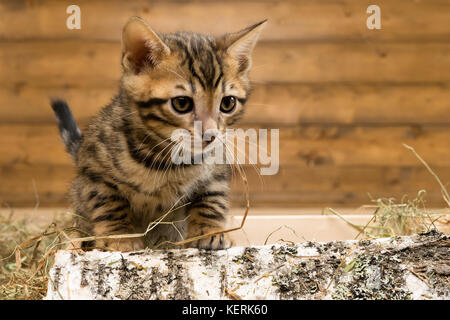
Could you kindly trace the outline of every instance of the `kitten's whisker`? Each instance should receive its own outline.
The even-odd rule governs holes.
[[[179,179],[182,180],[183,176],[180,169],[183,168],[183,174],[184,172],[184,166],[182,162],[181,165],[177,165],[175,169],[178,174]],[[177,157],[178,157],[182,148],[183,147],[181,143],[177,143],[176,146],[177,148],[175,152],[176,152]]]
[[[154,146],[149,150],[144,158],[144,159],[148,159],[147,158],[153,149],[155,148],[166,141],[172,138],[169,138],[171,137],[167,138],[163,140]]]
[[[157,180],[161,177],[161,181],[164,181],[165,173],[169,171],[172,166],[172,161],[167,161],[168,158],[171,157],[173,148],[177,145],[177,141],[171,141],[173,142],[169,144],[170,148],[162,158],[161,157],[160,163],[158,167],[156,175],[155,180]],[[161,168],[162,173],[161,171],[160,173],[160,168],[161,164],[163,164],[163,168]],[[169,179],[169,174],[168,176],[168,181]]]
[[[246,161],[249,160],[249,163],[253,168],[258,176],[261,183],[262,184],[264,185],[264,181],[260,172],[260,166],[259,162],[256,164],[250,163],[250,161],[244,151],[243,151],[238,148],[236,148],[236,151],[239,152],[244,155]],[[264,149],[263,147],[262,149]]]
[[[237,136],[236,135],[236,139],[245,143],[247,143],[251,144],[255,146],[260,150],[264,150],[267,155],[267,149],[249,140],[247,140],[244,138]],[[235,149],[246,157],[246,161],[248,158],[249,157],[245,155],[245,151],[243,151],[238,148]],[[260,166],[259,162],[257,163],[258,167]],[[254,166],[256,165],[254,164],[248,163],[250,164]],[[245,146],[244,144],[244,147],[246,150]]]
[[[177,171],[177,165],[175,165],[173,157],[177,154],[176,153],[178,149],[178,142],[176,142],[171,149],[169,153],[170,153],[170,163],[169,170],[174,171],[172,172],[169,171],[167,174],[168,179],[170,179],[170,174],[172,173],[172,177],[176,180],[178,180]],[[164,177],[163,178],[164,180]]]
[[[137,147],[137,151],[140,151],[143,147],[143,146],[146,141],[151,135],[148,133],[147,133],[143,140],[141,142],[138,148]]]
[[[156,175],[154,179],[154,185],[158,180],[159,174],[160,176],[159,170],[161,166],[163,160],[162,157],[160,161],[159,159],[159,164],[157,169],[156,170]],[[172,141],[158,153],[157,157],[152,161],[154,162],[159,158],[162,153],[163,152],[174,143],[176,142],[174,141]],[[153,168],[153,163],[152,164],[151,168]],[[163,155],[163,158],[165,158],[165,155]],[[171,152],[167,153],[170,154],[170,153]]]
[[[162,152],[170,145],[170,142],[167,146],[157,153],[155,157],[154,157],[152,162],[150,166],[149,167],[150,170],[147,171],[146,178],[147,178],[147,180],[150,175],[154,165],[156,163],[157,159]],[[144,157],[145,161],[151,153],[151,152],[157,145],[155,145],[151,150],[147,152],[146,156]],[[165,141],[169,140],[169,138],[167,138],[160,142],[158,145],[164,142]],[[151,189],[154,189],[156,179],[155,181],[154,179],[153,188]]]
[[[170,175],[170,170],[173,164],[173,162],[172,161],[168,161],[168,165],[165,165],[163,174],[162,175],[162,179],[164,182],[164,178],[167,171],[168,172],[168,176],[167,177],[169,181]],[[177,144],[178,143],[176,143],[172,145],[172,146],[165,157],[164,157],[163,161],[165,161],[165,159],[172,156],[172,152],[175,146],[176,148]]]
[[[244,139],[239,140],[241,138],[237,137],[238,140],[242,142],[251,144],[255,146],[259,149],[265,151],[266,155],[267,153],[267,149],[261,146],[260,145],[250,141],[247,141]],[[244,154],[246,160],[249,158],[247,157],[249,156],[245,155],[245,151],[243,151],[238,148],[235,149],[242,154]],[[244,149],[246,149],[245,146],[244,144]]]
[[[152,162],[152,166],[149,168],[153,168],[153,163],[154,163],[158,160],[161,155],[174,141],[169,142],[162,150],[161,150],[157,153]]]
[[[245,179],[247,179],[246,176],[245,172],[243,171],[243,167],[238,163],[240,162],[235,162],[234,165],[237,165],[239,169],[239,170]],[[227,149],[228,149],[228,147],[226,143],[222,140],[220,139]],[[238,151],[239,153],[239,149],[235,149]],[[232,154],[234,154],[233,152]]]
[[[249,160],[249,166],[250,164],[255,171],[259,178],[261,184],[264,185],[264,180],[263,182],[262,176],[259,170],[260,169],[259,165],[251,164]],[[243,155],[244,155],[245,160],[249,159],[248,158],[248,156],[243,151],[238,148],[236,148],[236,151]]]
[[[240,136],[236,136],[238,135],[234,136],[240,141],[242,141],[246,143],[248,142],[248,143],[253,145],[260,149],[261,149],[267,153],[267,149],[254,142],[250,140],[248,140]]]
[[[235,171],[236,170],[233,164],[235,163],[228,163],[228,158],[226,153],[226,161],[228,165],[230,165],[231,170],[232,174],[232,179],[234,179],[236,174]],[[231,151],[230,150],[229,146],[227,146],[227,144],[222,141],[226,149],[226,150],[230,155],[230,159],[233,158],[234,160],[234,153]]]
[[[228,145],[224,142],[224,140],[218,137],[219,141],[222,142],[222,143],[225,147],[226,151],[228,151],[230,155],[234,160],[234,154],[230,149]],[[230,166],[232,169],[232,176],[233,180],[235,176],[235,170],[236,170],[234,166],[234,163],[231,163]],[[227,157],[226,159],[228,160]]]
[[[155,174],[154,170],[153,172],[154,166],[161,153],[169,146],[170,146],[170,142],[168,145],[157,153],[153,159],[152,163],[150,164],[148,172],[146,177],[148,180],[149,175],[152,173],[154,173],[153,180],[153,185],[152,190],[156,189],[155,188],[155,186],[157,179],[156,181],[155,175],[157,175],[157,170]]]

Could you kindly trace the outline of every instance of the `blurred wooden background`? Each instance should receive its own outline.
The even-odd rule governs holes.
[[[358,0],[309,0],[287,1],[255,0],[223,1],[142,1],[41,1],[1,0],[0,5],[0,201],[11,206],[35,206],[37,192],[41,206],[66,206],[65,191],[74,171],[69,157],[65,154],[48,101],[53,95],[67,98],[79,123],[83,126],[115,94],[120,73],[120,39],[122,26],[131,15],[144,17],[157,32],[187,30],[217,34],[237,30],[268,17],[269,23],[254,54],[254,67],[251,74],[255,89],[242,125],[280,128],[280,171],[276,176],[263,176],[263,185],[252,168],[247,170],[250,183],[252,207],[323,207],[329,205],[355,207],[369,202],[368,191],[373,197],[415,195],[419,189],[427,189],[428,206],[444,206],[438,185],[427,171],[401,143],[414,146],[446,184],[450,178],[450,0],[375,0],[381,8],[382,30],[367,30],[366,25],[366,8],[374,1]],[[66,30],[66,7],[77,3],[81,8],[81,30]],[[238,180],[233,189],[234,205],[243,205],[242,189]]]

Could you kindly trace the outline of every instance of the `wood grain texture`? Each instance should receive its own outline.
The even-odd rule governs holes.
[[[381,84],[377,85],[357,84],[302,84],[271,83],[267,84],[254,84],[254,90],[247,104],[246,113],[240,123],[269,127],[292,126],[309,123],[346,124],[384,124],[388,125],[417,124],[450,124],[450,87],[446,84],[414,85],[395,85]],[[55,119],[49,104],[50,97],[62,97],[67,100],[78,122],[83,125],[105,105],[110,101],[117,91],[117,87],[66,87],[38,88],[25,83],[12,88],[0,88],[0,124],[55,124]]]
[[[287,41],[261,42],[256,46],[251,77],[256,83],[285,82],[321,83],[350,82],[379,83],[425,83],[450,82],[450,42],[442,43],[380,43],[374,46],[359,42],[339,43],[306,43]],[[117,86],[120,75],[120,43],[115,43],[69,40],[65,41],[0,42],[0,85],[4,87],[14,87],[29,84],[40,87],[69,86]]]
[[[450,130],[445,126],[380,126],[364,126],[304,125],[296,128],[284,128],[280,129],[279,157],[281,166],[294,166],[298,167],[332,165],[341,167],[364,166],[419,166],[420,162],[411,153],[402,146],[403,142],[412,146],[427,160],[430,165],[439,166],[450,166],[450,150],[445,143],[450,141]],[[38,165],[67,165],[71,163],[60,139],[56,125],[31,126],[23,125],[1,125],[0,130],[0,164],[5,166],[17,164]],[[270,155],[271,145],[264,147]]]
[[[250,167],[245,168],[250,187],[250,199],[252,207],[305,207],[346,206],[357,207],[367,204],[371,204],[369,193],[373,198],[384,197],[393,197],[400,201],[403,196],[407,195],[411,198],[415,197],[419,190],[427,189],[427,207],[440,207],[445,206],[438,184],[424,167],[397,167],[393,166],[379,167],[338,167],[334,166],[308,167],[290,167],[281,167],[279,173],[273,176],[264,176],[260,179],[259,175]],[[0,202],[15,207],[35,206],[38,201],[41,207],[52,206],[67,206],[66,194],[70,181],[74,176],[74,168],[69,165],[11,165],[1,167]],[[242,181],[236,175],[233,180],[231,201],[234,206],[245,207],[245,198]],[[432,167],[445,183],[450,182],[450,167]]]
[[[366,8],[374,2],[367,0],[349,0],[345,1],[333,0],[320,1],[310,0],[287,0],[201,1],[156,1],[136,0],[120,1],[80,0],[76,2],[80,7],[82,14],[82,25],[81,30],[72,31],[65,28],[67,16],[66,7],[74,3],[68,0],[46,0],[36,1],[14,0],[5,0],[0,3],[0,11],[2,15],[0,22],[0,39],[90,39],[116,41],[120,40],[121,28],[130,16],[137,15],[147,20],[156,31],[169,32],[187,30],[220,34],[238,30],[268,17],[270,25],[261,37],[266,40],[292,40],[367,39],[371,40],[416,39],[431,39],[448,40],[450,36],[450,3],[445,0],[414,1],[410,0],[379,0],[375,3],[382,8],[382,32],[372,32],[366,29]]]
[[[396,126],[392,127],[308,125],[304,125],[296,128],[285,128],[280,131],[280,170],[277,175],[259,177],[256,170],[248,166],[246,170],[250,182],[252,205],[259,206],[268,205],[289,206],[322,205],[336,203],[342,205],[356,204],[361,206],[369,200],[367,191],[376,196],[394,196],[399,198],[405,194],[425,189],[430,193],[429,201],[433,204],[443,204],[438,186],[430,174],[409,151],[402,147],[403,142],[413,145],[416,149],[436,171],[445,184],[450,180],[450,151],[443,142],[450,140],[450,132],[446,126]],[[69,157],[65,152],[55,126],[2,125],[0,129],[0,176],[4,182],[0,187],[2,200],[13,205],[34,205],[36,191],[42,203],[47,205],[64,204],[66,191],[74,170]],[[241,181],[237,178],[233,186],[233,204],[243,204],[243,190]]]
[[[366,7],[373,3],[368,0],[291,0],[287,1],[271,0],[184,0],[77,1],[82,13],[82,30],[67,30],[66,24],[68,0],[5,0],[0,2],[0,158],[0,200],[16,206],[35,205],[37,192],[42,205],[66,205],[65,193],[74,170],[58,136],[55,120],[48,103],[50,97],[62,97],[67,99],[77,120],[83,126],[116,93],[120,74],[120,40],[122,26],[131,15],[142,16],[157,32],[170,32],[178,30],[206,31],[214,35],[235,31],[265,18],[270,20],[255,50],[254,67],[251,73],[254,89],[241,124],[244,128],[280,128],[280,171],[277,176],[264,176],[264,188],[253,169],[246,168],[250,182],[252,206],[281,207],[341,205],[357,206],[368,202],[367,191],[376,196],[393,196],[400,198],[404,193],[416,194],[419,189],[428,189],[430,206],[444,206],[439,188],[431,176],[411,153],[402,147],[402,142],[412,145],[436,171],[445,183],[450,181],[450,44],[450,0],[380,0],[375,3],[381,7],[382,30],[371,31],[366,28]],[[234,182],[232,201],[236,206],[243,205],[242,184]]]

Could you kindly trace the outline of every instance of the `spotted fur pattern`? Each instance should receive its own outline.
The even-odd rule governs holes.
[[[170,152],[177,144],[169,139],[173,130],[181,128],[193,133],[194,120],[202,121],[204,130],[212,128],[222,132],[241,117],[250,91],[248,72],[251,66],[250,54],[265,23],[259,23],[239,32],[216,37],[190,33],[156,34],[141,18],[133,17],[123,30],[122,73],[119,92],[109,105],[104,107],[81,134],[68,134],[78,132],[72,117],[66,117],[55,109],[60,128],[71,128],[64,136],[64,141],[76,164],[77,174],[70,188],[70,198],[76,214],[78,226],[86,235],[103,236],[144,232],[150,224],[170,211],[162,221],[180,221],[173,224],[159,224],[150,231],[145,238],[111,239],[101,239],[81,245],[109,248],[124,251],[137,250],[166,241],[176,241],[226,228],[228,223],[230,167],[226,165],[210,164],[175,164],[171,161]],[[224,234],[191,242],[189,246],[213,249],[228,248],[232,242]],[[191,112],[180,114],[173,109],[172,98],[181,96],[190,97],[195,105]],[[233,111],[225,114],[220,111],[221,100],[228,95],[236,98],[236,105]]]

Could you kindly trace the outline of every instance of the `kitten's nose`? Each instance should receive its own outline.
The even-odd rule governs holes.
[[[214,131],[218,129],[217,122],[211,117],[204,117],[206,118],[202,119],[202,133],[205,134],[205,132],[209,130],[210,131],[214,130]]]
[[[206,112],[203,113],[199,114],[198,119],[201,123],[201,131],[202,147],[204,148],[215,140],[215,138],[218,132],[218,124],[213,118],[210,113]]]

